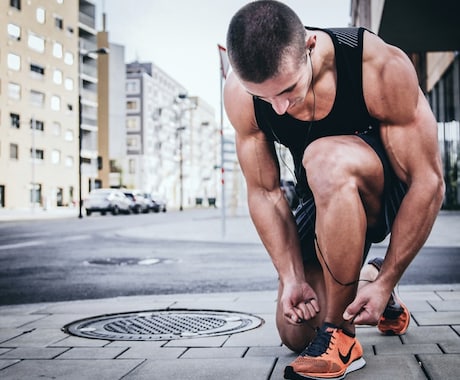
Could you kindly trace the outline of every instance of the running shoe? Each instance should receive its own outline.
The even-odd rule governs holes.
[[[377,326],[380,332],[386,335],[403,335],[407,331],[410,321],[410,314],[408,308],[403,303],[393,289],[389,300],[382,316],[381,316]],[[384,258],[377,257],[369,261],[368,264],[373,265],[380,272]]]
[[[366,364],[362,356],[363,352],[361,345],[354,335],[330,323],[325,323],[318,331],[316,336],[305,350],[290,365],[285,368],[284,378],[293,380],[320,379],[324,379],[335,380],[344,379],[347,374],[361,368]]]

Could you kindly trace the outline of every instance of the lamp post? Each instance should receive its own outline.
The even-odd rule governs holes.
[[[79,85],[78,108],[78,113],[79,111],[78,120],[79,131],[78,137],[79,141],[78,152],[78,164],[79,168],[78,172],[79,192],[79,211],[78,218],[83,218],[82,211],[82,153],[82,98],[81,94],[83,87],[83,80],[82,76],[84,59],[92,54],[101,55],[106,55],[110,52],[108,48],[103,47],[96,50],[87,51],[84,55],[80,49],[79,53],[79,65],[78,69],[79,75]]]

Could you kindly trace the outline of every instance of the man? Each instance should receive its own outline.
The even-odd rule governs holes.
[[[227,79],[224,92],[226,112],[236,131],[237,153],[247,184],[250,215],[279,275],[277,325],[283,344],[302,354],[285,369],[285,377],[293,379],[342,379],[348,373],[365,365],[361,346],[355,336],[355,324],[373,324],[385,333],[403,334],[409,322],[409,312],[392,291],[408,266],[427,239],[443,200],[444,187],[437,137],[436,121],[418,85],[416,74],[410,61],[402,51],[385,43],[376,35],[361,28],[333,29],[305,28],[295,12],[281,2],[260,0],[246,5],[235,14],[230,23],[227,36],[228,53],[233,72]],[[280,188],[279,167],[274,141],[284,145],[292,152],[296,181],[301,203],[293,216]],[[383,240],[390,231],[391,239],[384,259],[376,259],[361,268],[371,243]]]

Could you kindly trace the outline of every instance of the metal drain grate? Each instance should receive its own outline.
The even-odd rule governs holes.
[[[205,310],[172,309],[168,310],[157,310],[98,316],[74,322],[64,326],[63,330],[69,334],[87,338],[110,340],[137,341],[170,340],[199,337],[204,337],[233,334],[257,328],[264,323],[263,319],[250,314],[229,311]]]

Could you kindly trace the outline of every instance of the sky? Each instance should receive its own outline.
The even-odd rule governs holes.
[[[233,14],[250,1],[244,0],[96,0],[97,21],[98,29],[102,28],[102,12],[106,13],[106,28],[109,33],[109,42],[125,46],[125,61],[129,63],[137,60],[141,62],[153,62],[187,89],[190,96],[198,96],[214,107],[217,119],[220,112],[220,65],[217,44],[225,45],[227,27]],[[284,2],[298,14],[305,25],[321,27],[348,26],[350,19],[350,0],[285,0]]]

